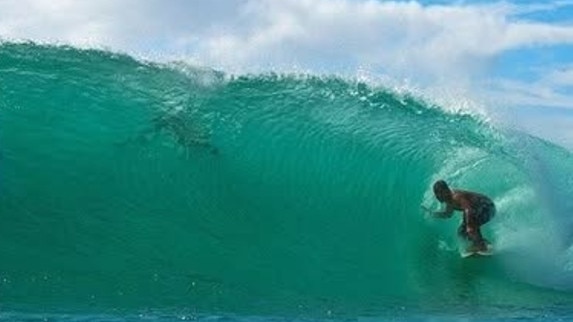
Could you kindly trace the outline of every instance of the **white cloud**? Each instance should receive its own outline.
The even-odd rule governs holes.
[[[568,66],[549,72],[546,76],[542,78],[542,82],[546,83],[552,86],[561,87],[573,87],[573,66]]]
[[[573,27],[520,21],[511,16],[527,7],[518,7],[504,3],[481,5],[444,5],[424,6],[416,2],[329,0],[308,0],[192,1],[174,0],[169,2],[124,0],[79,1],[69,0],[0,0],[0,33],[5,38],[22,38],[46,41],[59,41],[82,45],[91,44],[134,52],[161,50],[169,54],[190,54],[206,63],[224,66],[298,66],[312,67],[319,61],[340,65],[366,65],[395,71],[412,70],[423,76],[449,75],[482,70],[488,59],[508,50],[527,46],[562,43],[573,43]],[[550,10],[545,6],[537,9]]]
[[[253,21],[246,27],[237,25],[232,32],[205,35],[205,41],[197,55],[210,64],[232,66],[289,65],[294,61],[303,66],[311,66],[319,59],[337,65],[366,65],[376,68],[382,68],[412,76],[424,76],[448,78],[481,71],[490,59],[508,50],[538,45],[573,44],[573,27],[521,21],[512,18],[513,6],[503,4],[485,5],[423,6],[416,2],[392,2],[333,0],[292,0],[276,1],[261,0],[248,2],[247,10],[242,11],[243,20]]]
[[[117,0],[80,1],[74,0],[0,0],[0,38],[15,40],[28,40],[65,43],[82,46],[100,46],[137,54],[149,50],[163,51],[166,55],[185,48],[179,46],[183,38],[192,39],[203,34],[205,30],[211,28],[215,20],[223,24],[232,23],[232,15],[244,1],[233,0],[226,2],[219,1],[195,0],[191,2],[183,0],[172,0],[167,3],[160,0]]]
[[[573,113],[566,109],[558,112],[554,110],[550,113],[545,114],[543,113],[519,113],[513,112],[512,115],[517,118],[516,122],[518,122],[520,128],[534,135],[541,137],[556,143],[573,151]]]
[[[488,101],[488,103],[499,107],[507,106],[512,107],[543,107],[573,109],[573,65],[566,65],[552,69],[548,68],[543,68],[538,70],[539,78],[535,80],[505,79],[490,79],[474,86],[480,88],[483,101]],[[573,123],[571,125],[573,129]]]
[[[112,32],[111,25],[104,19],[107,6],[105,2],[96,5],[83,2],[68,0],[57,1],[35,0],[23,0],[18,2],[3,0],[0,4],[0,27],[2,37],[10,39],[22,39],[55,42],[67,42],[80,45],[91,44],[101,44],[107,40],[106,35]]]

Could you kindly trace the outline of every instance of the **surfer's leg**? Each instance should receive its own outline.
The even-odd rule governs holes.
[[[489,211],[489,207],[483,205],[475,209],[476,221],[476,225],[472,228],[474,228],[475,233],[469,236],[472,243],[472,248],[476,251],[483,251],[487,250],[487,241],[483,237],[481,230],[481,225],[482,225],[489,221],[490,217]]]
[[[457,232],[459,237],[463,242],[464,247],[466,252],[471,254],[479,251],[483,249],[477,239],[473,238],[473,236],[467,233],[467,226],[465,222],[462,222],[462,223],[459,227]],[[479,237],[482,234],[479,232],[479,228],[475,230]]]
[[[479,247],[477,248],[481,248],[486,247],[486,243],[487,241],[482,236],[480,227],[478,226],[475,231],[476,232],[475,236],[472,241],[474,244],[475,245]]]
[[[469,236],[467,232],[467,227],[465,222],[466,221],[462,222],[457,231],[459,237],[462,239],[467,241],[470,240]]]
[[[487,249],[487,245],[488,241],[485,239],[481,233],[481,226],[485,224],[491,220],[494,216],[496,212],[496,208],[492,201],[486,200],[480,204],[476,210],[476,219],[477,223],[475,239],[473,242],[477,247],[483,249]]]
[[[481,226],[488,222],[495,216],[496,210],[495,206],[492,201],[488,200],[485,200],[477,206],[477,209],[475,209],[478,226]]]

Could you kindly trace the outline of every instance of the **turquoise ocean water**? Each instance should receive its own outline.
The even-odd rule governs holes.
[[[570,151],[467,112],[451,112],[457,106],[437,106],[407,93],[339,77],[269,73],[237,76],[181,64],[154,64],[107,52],[27,43],[0,45],[0,321],[169,321],[173,320],[238,321],[351,321],[459,319],[566,319],[573,315],[573,161]],[[446,179],[452,186],[484,192],[494,198],[499,214],[483,231],[497,248],[494,257],[461,260],[456,249],[455,232],[460,216],[448,221],[426,218],[419,205],[439,208],[430,191],[434,179]]]

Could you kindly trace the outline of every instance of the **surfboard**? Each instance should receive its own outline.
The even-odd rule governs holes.
[[[463,258],[474,257],[489,256],[493,255],[494,251],[493,247],[492,245],[488,243],[487,246],[487,250],[485,251],[469,251],[466,245],[460,245],[460,256]]]

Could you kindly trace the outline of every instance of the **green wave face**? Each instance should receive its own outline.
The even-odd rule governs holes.
[[[511,307],[534,308],[571,303],[573,257],[570,253],[573,169],[570,153],[539,139],[498,127],[472,114],[450,113],[413,96],[336,77],[301,76],[268,74],[236,77],[182,65],[160,65],[139,62],[127,56],[62,47],[4,43],[0,47],[0,295],[2,302],[35,307],[98,307],[107,309],[161,307],[271,314],[334,312],[349,314],[408,309],[422,311],[493,311]],[[499,212],[484,232],[497,249],[491,258],[460,259],[455,236],[459,215],[448,221],[426,218],[419,205],[438,208],[430,189],[436,179],[446,179],[452,186],[482,192],[494,198]]]

